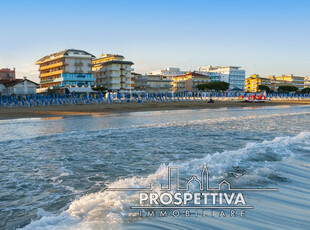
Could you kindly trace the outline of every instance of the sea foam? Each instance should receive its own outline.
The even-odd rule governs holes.
[[[218,181],[227,177],[232,166],[239,166],[246,169],[246,174],[235,182],[235,186],[242,186],[261,185],[265,187],[270,183],[278,183],[271,178],[278,178],[275,169],[277,161],[281,161],[295,156],[294,149],[297,145],[303,148],[309,148],[310,144],[310,132],[302,132],[296,136],[277,137],[270,141],[266,141],[246,144],[243,148],[237,150],[220,152],[207,155],[201,159],[193,159],[183,163],[176,165],[172,163],[167,165],[163,164],[158,168],[156,172],[145,177],[131,177],[115,181],[107,186],[117,188],[133,188],[146,187],[151,184],[155,185],[159,185],[167,179],[167,168],[170,166],[178,166],[181,174],[186,178],[195,174],[199,174],[201,168],[205,163],[211,172],[210,183]],[[40,220],[35,220],[23,228],[24,230],[49,229],[117,229],[124,223],[134,220],[130,213],[130,206],[138,204],[138,192],[132,191],[128,192],[118,191],[104,191],[85,195],[71,202],[68,209],[57,215],[49,214],[42,216]],[[269,155],[272,157],[269,161],[262,155]],[[155,186],[155,191],[160,189]]]

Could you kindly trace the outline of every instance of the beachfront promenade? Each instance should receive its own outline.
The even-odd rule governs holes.
[[[189,92],[185,93],[146,93],[142,94],[118,93],[106,93],[105,95],[102,93],[66,94],[62,95],[56,94],[46,94],[44,95],[40,94],[20,96],[0,96],[0,107],[23,107],[46,106],[57,105],[55,106],[68,105],[83,105],[92,104],[115,103],[128,103],[135,102],[139,103],[156,102],[166,102],[199,101],[203,101],[207,102],[211,99],[225,101],[238,100],[238,97],[243,96],[245,99],[251,95],[259,95],[259,93],[255,94],[251,93],[226,93],[228,92],[220,93],[198,92],[192,93]],[[274,100],[310,100],[310,94],[296,94],[274,93],[272,94],[267,94],[265,99]]]

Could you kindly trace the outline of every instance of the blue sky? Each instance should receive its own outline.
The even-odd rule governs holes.
[[[0,18],[0,67],[16,67],[18,77],[27,76],[33,80],[38,81],[38,67],[34,65],[35,61],[46,55],[69,48],[83,49],[97,56],[103,53],[123,54],[127,60],[133,61],[136,72],[145,73],[153,70],[165,68],[169,66],[178,67],[184,70],[195,70],[198,66],[211,65],[237,65],[245,69],[248,76],[254,72],[264,76],[271,74],[279,75],[292,73],[303,76],[310,75],[310,1],[294,0],[203,0],[178,1],[170,0],[136,0],[82,1],[78,0],[28,1],[19,0],[6,1],[0,0],[1,9]]]

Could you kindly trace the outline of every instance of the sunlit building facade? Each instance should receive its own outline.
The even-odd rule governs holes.
[[[310,88],[310,77],[308,76],[309,77],[305,77],[305,88]]]
[[[294,86],[301,90],[305,87],[305,78],[300,76],[296,76],[292,74],[288,75],[284,75],[277,77],[275,77],[275,80],[278,81],[282,82],[287,83],[292,86]]]
[[[35,64],[39,65],[40,76],[40,88],[62,87],[77,86],[90,86],[94,85],[95,78],[93,76],[91,67],[92,65],[91,61],[95,56],[85,51],[81,50],[72,49],[68,49],[63,51],[45,56],[36,62]]]
[[[192,72],[184,74],[173,77],[172,76],[173,84],[172,82],[173,86],[172,91],[175,92],[193,92],[198,91],[198,90],[197,86],[201,84],[209,83],[211,80],[209,76],[193,72]]]
[[[253,75],[245,80],[245,90],[248,92],[260,92],[259,85],[264,85],[269,86],[270,84],[270,83],[269,79],[260,77],[258,74],[253,74]]]
[[[214,66],[208,65],[210,66],[200,67],[198,68],[198,72],[204,75],[208,75],[210,77],[211,81],[212,82],[216,82],[221,81],[229,83],[229,89],[237,89],[244,90],[245,88],[245,70],[242,70],[241,67],[231,66]]]
[[[133,62],[124,60],[124,56],[119,55],[107,54],[103,54],[105,55],[100,55],[100,57],[92,61],[92,69],[94,76],[96,79],[96,85],[101,85],[105,87],[111,91],[130,90],[134,89],[133,84],[134,86],[134,76],[132,73],[134,69],[132,68]]]

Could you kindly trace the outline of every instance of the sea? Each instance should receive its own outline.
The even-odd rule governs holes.
[[[259,107],[207,109],[137,112],[83,116],[63,116],[57,117],[4,120],[0,120],[0,229],[20,229],[29,230],[54,229],[222,229],[310,229],[310,106],[262,106]],[[244,211],[241,216],[240,209],[235,209],[237,216],[231,216],[229,208],[220,215],[219,210],[206,209],[206,216],[199,211],[193,210],[185,215],[185,210],[181,209],[178,216],[142,215],[132,206],[139,206],[139,191],[133,190],[111,191],[107,188],[146,188],[150,186],[166,186],[168,168],[178,168],[181,186],[195,174],[199,178],[202,168],[207,166],[209,175],[209,186],[216,187],[224,179],[230,183],[231,188],[274,188],[279,190],[271,191],[244,191],[246,204],[253,207]]]

